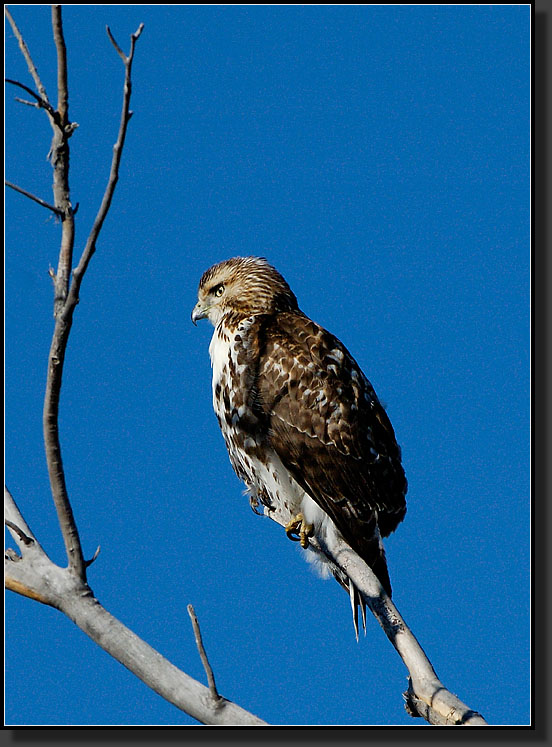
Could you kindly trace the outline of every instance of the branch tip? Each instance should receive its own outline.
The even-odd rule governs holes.
[[[14,97],[14,100],[19,103],[36,108],[40,109],[42,107],[36,102],[34,102],[28,101],[19,97]]]
[[[5,551],[5,559],[14,562],[20,561],[22,559],[20,555],[14,550],[13,549],[8,547]]]
[[[127,63],[127,57],[121,49],[118,44],[114,38],[110,29],[108,25],[106,25],[106,31],[109,38],[112,44],[119,55],[125,64]]]

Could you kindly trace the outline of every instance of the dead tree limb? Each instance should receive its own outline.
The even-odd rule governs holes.
[[[208,659],[203,642],[199,624],[193,605],[189,604],[187,607],[188,613],[192,622],[197,648],[206,674],[212,699],[214,703],[218,703],[221,699],[216,686],[214,674]]]
[[[406,710],[412,717],[423,716],[430,724],[439,725],[487,726],[487,723],[479,713],[471,709],[461,701],[440,682],[427,656],[371,569],[343,539],[333,553],[316,538],[310,538],[310,546],[313,551],[324,555],[352,581],[364,599],[403,661],[409,673],[409,688],[403,695],[406,702]],[[283,507],[272,508],[264,507],[264,513],[285,528],[292,518],[292,514]]]
[[[25,521],[9,491],[5,488],[5,512],[8,528],[21,554],[7,552],[5,556],[5,572],[6,588],[29,598],[60,610],[94,641],[163,698],[202,723],[212,725],[267,726],[266,722],[218,694],[214,699],[212,687],[206,687],[179,669],[108,612],[94,596],[89,586],[71,572],[70,568],[61,568],[51,561]]]
[[[34,81],[37,90],[42,100],[48,101],[48,99],[45,88],[41,80],[36,67],[31,57],[27,46],[7,7],[5,7],[5,13],[7,17],[18,43],[24,58],[25,58],[30,73]]]
[[[63,214],[59,209],[36,196],[24,189],[18,186],[7,180],[5,180],[5,185],[17,192],[25,196],[51,211],[60,218]]]

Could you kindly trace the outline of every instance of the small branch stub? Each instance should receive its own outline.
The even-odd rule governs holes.
[[[188,604],[187,608],[193,627],[196,643],[207,677],[209,688],[213,701],[217,703],[222,703],[223,699],[218,692],[216,686],[213,671],[208,660],[203,643],[198,620],[192,605]]]
[[[27,546],[33,544],[34,540],[25,534],[22,529],[21,529],[13,522],[7,519],[6,518],[5,523],[6,526],[14,531],[22,542]]]
[[[100,552],[101,547],[99,544],[92,558],[88,560],[85,560],[85,565],[87,568],[94,563],[98,556]]]

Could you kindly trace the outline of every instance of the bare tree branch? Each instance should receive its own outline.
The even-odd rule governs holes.
[[[16,505],[12,495],[5,485],[4,492],[5,523],[13,537],[23,553],[31,543],[26,540],[30,540],[38,546],[40,546],[24,519]],[[22,534],[28,539],[23,541],[23,547],[21,544]]]
[[[32,59],[27,46],[8,8],[5,6],[5,14],[18,41],[19,46],[28,66],[29,71],[35,83],[35,85],[42,101],[49,103],[48,97],[44,86],[41,80],[36,67]],[[53,108],[51,113],[53,114]]]
[[[62,310],[67,296],[72,263],[74,240],[74,219],[70,200],[69,173],[70,158],[68,141],[75,127],[69,128],[66,48],[63,36],[61,5],[52,5],[52,25],[57,54],[58,107],[56,113],[56,120],[50,154],[50,158],[54,172],[53,192],[55,205],[61,210],[64,216],[62,223],[62,237],[55,283],[54,315],[56,319]]]
[[[18,530],[9,529],[17,542],[22,544],[22,557],[14,558],[12,553],[5,553],[5,570],[6,588],[55,608],[67,615],[77,626],[101,647],[138,677],[153,690],[178,708],[204,724],[235,726],[267,726],[266,722],[220,695],[215,700],[212,690],[187,675],[140,638],[107,611],[94,596],[89,586],[71,572],[70,568],[62,568],[54,564],[43,551],[21,514],[9,491],[5,488],[5,512],[10,525],[16,526]],[[28,545],[20,540],[20,532],[34,541]]]
[[[388,596],[370,567],[360,558],[344,540],[340,541],[336,550],[332,551],[316,538],[310,538],[310,546],[313,551],[324,555],[344,573],[344,579],[350,579],[364,599],[403,661],[409,672],[410,690],[404,695],[410,715],[422,716],[432,724],[444,725],[486,726],[486,722],[481,715],[467,706],[445,687],[438,678],[428,658],[412,632],[403,619],[394,603]],[[292,513],[282,506],[271,508],[265,507],[264,513],[285,528],[292,517]],[[423,708],[417,705],[423,703]]]
[[[131,75],[135,49],[135,45],[143,30],[145,24],[140,24],[139,28],[131,37],[131,48],[128,57],[121,53],[125,68],[124,92],[119,130],[117,140],[114,146],[110,173],[107,186],[99,209],[78,265],[73,274],[73,279],[67,304],[64,313],[65,317],[70,317],[78,302],[81,283],[91,258],[95,252],[97,239],[111,204],[115,188],[118,181],[120,162],[126,136],[128,123],[131,117],[130,106],[130,101],[132,89]],[[114,40],[108,28],[108,34],[114,44]],[[120,51],[119,47],[115,44],[116,48]]]
[[[14,190],[34,201],[53,212],[58,216],[62,217],[62,213],[59,209],[20,187],[5,179],[5,185]]]
[[[15,80],[6,78],[5,81],[10,84],[20,88],[25,91],[34,98],[36,102],[38,107],[46,110],[52,119],[55,115],[55,111],[47,100],[38,95],[27,86]]]
[[[59,115],[61,127],[65,127],[68,122],[68,96],[67,73],[67,62],[66,47],[63,32],[61,10],[61,5],[52,5],[52,24],[54,40],[56,48],[58,64],[57,67],[57,76],[58,98],[57,111]]]
[[[8,549],[5,553],[5,569],[12,568],[18,569],[23,566],[29,565],[42,571],[49,561],[41,546],[26,523],[9,491],[5,486],[4,493],[4,504],[5,522],[21,553],[20,557]],[[18,573],[14,575],[5,572],[5,588],[45,604],[49,604],[47,594],[43,593],[42,588],[48,584],[47,576],[36,585],[35,579],[22,578]]]
[[[28,101],[19,97],[14,97],[14,100],[19,103],[35,108],[41,108],[41,106],[38,102],[34,102]]]
[[[101,548],[99,544],[94,554],[91,559],[85,561],[85,564],[87,568],[95,562],[99,555]]]
[[[206,674],[210,691],[214,702],[218,702],[222,699],[217,690],[214,675],[207,656],[204,646],[198,620],[194,609],[192,605],[188,603],[187,610],[192,622],[196,643]]]
[[[67,493],[63,468],[58,428],[59,398],[66,346],[71,324],[58,318],[66,298],[71,268],[74,239],[74,218],[69,196],[69,153],[68,140],[74,130],[74,125],[68,125],[65,47],[61,22],[61,10],[58,5],[52,9],[54,35],[58,52],[58,98],[62,113],[54,110],[49,101],[27,46],[9,11],[5,11],[39,92],[38,95],[26,86],[16,81],[7,80],[30,94],[48,113],[53,131],[53,138],[50,150],[50,159],[54,169],[54,212],[61,218],[62,236],[57,273],[53,276],[55,293],[54,304],[55,328],[49,355],[47,380],[43,416],[43,425],[46,455],[51,488],[65,545],[70,567],[81,579],[85,580],[85,567],[80,540]]]
[[[32,544],[34,540],[26,535],[15,523],[5,518],[5,525],[17,535],[24,545],[28,545]]]
[[[124,64],[126,64],[127,58],[123,51],[121,49],[116,41],[113,36],[109,26],[106,25],[106,31],[109,38],[112,44],[119,55],[123,61]]]
[[[68,140],[73,130],[67,127],[68,120],[65,46],[62,40],[63,35],[60,6],[52,6],[52,22],[58,56],[58,100],[63,108],[62,112],[56,112],[52,122],[53,136],[50,152],[50,159],[54,172],[53,194],[55,207],[62,213],[61,221],[62,233],[57,272],[54,276],[54,310],[55,326],[49,353],[46,386],[43,411],[43,429],[47,464],[51,488],[70,568],[81,581],[86,582],[86,567],[79,535],[67,491],[59,435],[59,404],[66,347],[71,327],[71,319],[67,320],[61,316],[66,300],[71,269],[75,231],[73,210],[70,201],[69,178],[69,147]]]

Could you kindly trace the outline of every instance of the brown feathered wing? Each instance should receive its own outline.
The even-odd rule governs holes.
[[[390,595],[391,589],[384,552],[377,536],[376,525],[384,538],[404,519],[406,508],[405,496],[407,485],[393,428],[370,383],[344,345],[336,338],[302,314],[285,312],[258,318],[258,367],[255,385],[255,407],[267,425],[269,442],[296,481],[331,518],[347,542],[372,568]]]

